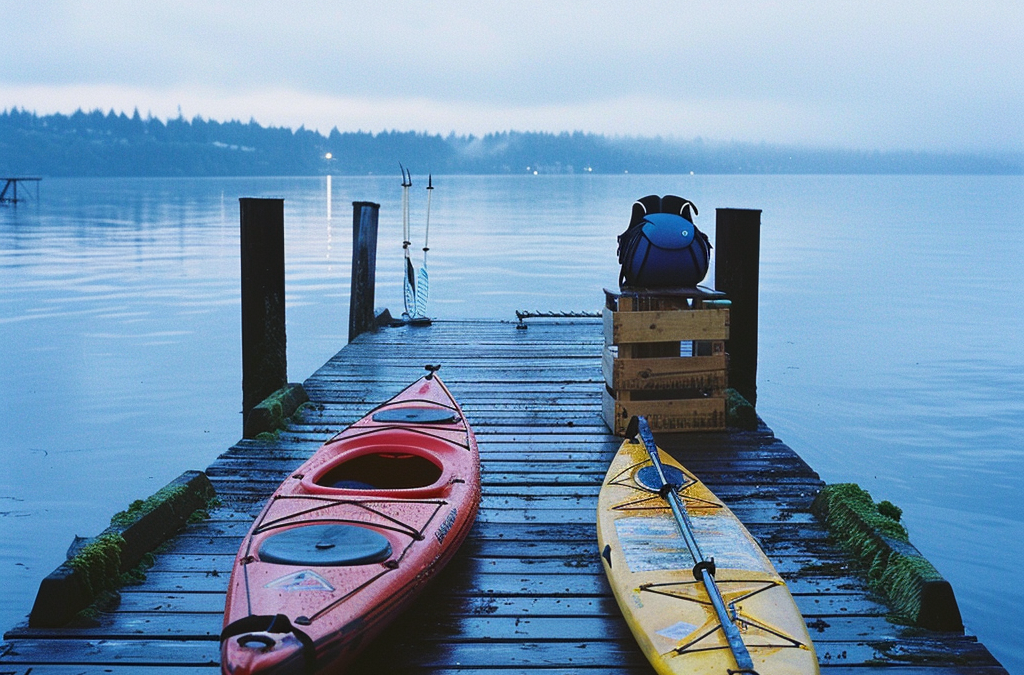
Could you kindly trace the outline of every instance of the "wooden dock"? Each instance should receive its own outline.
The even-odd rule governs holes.
[[[164,547],[143,585],[122,588],[120,607],[101,615],[93,628],[11,629],[0,648],[0,675],[142,674],[216,673],[225,590],[235,552],[254,515],[270,492],[326,439],[419,376],[425,363],[442,364],[441,376],[462,405],[478,436],[482,458],[483,500],[476,526],[456,558],[412,608],[370,647],[354,670],[360,673],[422,673],[475,675],[500,671],[541,675],[650,673],[609,592],[598,555],[594,519],[599,486],[619,440],[608,433],[601,416],[603,342],[600,321],[531,321],[527,331],[505,322],[436,322],[430,327],[392,328],[360,336],[304,383],[313,405],[275,441],[239,441],[206,471],[224,503],[207,522],[191,525]],[[886,621],[887,608],[869,592],[858,567],[831,543],[808,507],[823,483],[803,460],[763,425],[757,431],[666,435],[658,440],[721,497],[747,525],[788,582],[810,629],[825,674],[890,673],[894,675],[993,675],[1006,672],[974,637],[904,627]]]

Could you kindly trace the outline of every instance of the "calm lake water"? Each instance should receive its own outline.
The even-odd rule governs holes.
[[[875,496],[900,505],[913,541],[953,584],[967,625],[1013,671],[1024,674],[1019,614],[1024,594],[1016,574],[1024,557],[1024,216],[1024,178],[956,176],[590,176],[437,177],[431,218],[431,314],[440,318],[514,318],[515,310],[598,310],[604,287],[616,284],[615,236],[625,227],[633,199],[650,194],[682,194],[702,209],[696,224],[713,238],[715,207],[763,208],[758,412],[827,482],[858,482]],[[74,535],[96,535],[114,512],[157,489],[186,469],[202,469],[241,436],[238,196],[285,198],[289,377],[301,382],[346,342],[352,200],[381,202],[377,305],[400,310],[401,181],[393,177],[334,177],[329,197],[325,178],[207,179],[46,179],[38,201],[0,208],[0,582],[0,630],[25,619],[40,579],[60,563]],[[412,198],[414,251],[421,247],[426,182],[416,175]]]

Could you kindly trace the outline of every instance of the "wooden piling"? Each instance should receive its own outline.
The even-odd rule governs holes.
[[[241,302],[242,348],[243,422],[250,411],[269,395],[284,386],[287,381],[285,311],[283,199],[240,198],[241,242]]]
[[[727,342],[729,361],[728,377],[730,385],[752,404],[756,405],[757,388],[756,383],[758,339],[758,310],[760,223],[761,209],[718,208],[716,212],[716,259],[715,288],[726,293],[731,301],[730,321],[731,325],[730,338]]]
[[[375,269],[378,226],[379,204],[371,202],[353,202],[353,237],[349,325],[349,342],[362,333],[376,329],[374,314]]]

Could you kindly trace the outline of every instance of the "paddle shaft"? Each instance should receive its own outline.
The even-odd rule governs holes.
[[[692,526],[684,505],[675,489],[669,487],[653,436],[646,418],[639,416],[639,433],[663,487],[661,494],[670,507],[681,534],[692,556],[697,564],[694,569],[699,574],[717,615],[731,651],[739,669],[750,671],[754,669],[752,659],[730,614],[715,580],[707,566],[699,564],[707,562],[693,534]]]
[[[429,249],[428,246],[430,221],[431,201],[433,188],[432,183],[432,175],[428,175],[428,184],[427,188],[428,193],[426,215],[426,222],[424,242],[423,252],[424,254],[424,268],[426,265],[426,255]]]

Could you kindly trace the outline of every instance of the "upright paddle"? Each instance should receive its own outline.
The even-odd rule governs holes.
[[[411,261],[409,247],[411,247],[409,221],[409,189],[412,185],[411,173],[400,164],[402,172],[402,179],[403,195],[402,199],[403,221],[403,247],[405,264],[404,269],[404,313],[406,317],[411,317],[416,311],[415,272]]]
[[[645,416],[640,416],[632,419],[627,435],[633,435],[634,420],[640,437],[657,472],[661,486],[659,494],[669,505],[681,534],[694,561],[693,573],[694,579],[703,584],[716,614],[738,668],[737,672],[755,673],[753,662],[740,633],[725,603],[714,577],[715,571],[714,560],[705,558],[693,534],[693,529],[685,507],[677,491],[678,487],[667,480],[649,424]]]
[[[423,264],[419,271],[416,287],[415,296],[416,305],[415,314],[416,318],[426,318],[427,306],[429,291],[429,282],[427,268],[427,260],[429,233],[431,202],[433,188],[432,183],[432,175],[428,173],[428,184],[427,188],[428,194],[426,216],[426,227],[423,250]]]

